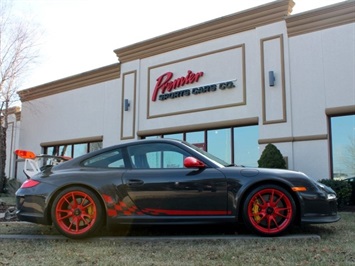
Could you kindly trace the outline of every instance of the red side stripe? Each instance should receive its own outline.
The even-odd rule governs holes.
[[[157,214],[174,215],[184,215],[195,216],[199,216],[220,215],[227,215],[231,214],[231,211],[227,211],[209,210],[204,211],[194,210],[174,210],[156,209],[143,209],[142,211],[145,213],[159,215]]]

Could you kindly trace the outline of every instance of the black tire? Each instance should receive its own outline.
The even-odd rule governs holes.
[[[51,210],[51,215],[54,226],[60,233],[70,238],[77,239],[85,238],[93,235],[96,231],[102,227],[103,221],[103,214],[104,214],[102,206],[96,194],[90,190],[83,187],[76,186],[74,187],[70,187],[65,189],[58,194],[53,203]]]
[[[288,191],[281,187],[276,185],[263,185],[252,190],[246,198],[243,204],[243,220],[246,226],[253,232],[263,236],[276,236],[286,233],[293,225],[296,214],[296,205],[293,198]]]

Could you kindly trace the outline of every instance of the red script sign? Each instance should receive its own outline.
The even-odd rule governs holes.
[[[174,89],[176,89],[185,85],[190,84],[197,82],[202,75],[203,77],[203,72],[200,72],[194,73],[190,70],[188,70],[187,76],[183,77],[182,77],[172,80],[173,76],[173,72],[167,72],[159,77],[157,78],[157,82],[152,95],[152,101],[156,101],[159,90],[163,95],[166,92],[170,92]]]

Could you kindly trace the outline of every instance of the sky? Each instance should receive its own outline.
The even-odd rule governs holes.
[[[257,0],[220,0],[216,1],[196,0],[181,0],[177,1],[159,0],[36,0],[12,0],[13,5],[12,10],[17,18],[23,19],[36,26],[41,35],[38,41],[39,45],[39,54],[35,67],[31,69],[22,84],[20,90],[29,88],[119,62],[113,50],[181,29],[268,3],[273,1]],[[296,4],[291,14],[295,14],[335,3],[342,2],[338,0],[293,0]]]

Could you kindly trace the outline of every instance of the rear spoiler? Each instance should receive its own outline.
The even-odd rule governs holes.
[[[59,164],[65,161],[67,161],[71,159],[71,157],[63,156],[59,156],[49,155],[43,154],[37,155],[31,151],[25,150],[16,150],[14,153],[20,158],[24,161],[24,167],[23,171],[27,177],[29,179],[35,175],[35,174],[40,173],[42,169],[48,166],[51,166]],[[41,167],[39,161],[44,158],[44,162],[42,166]]]

